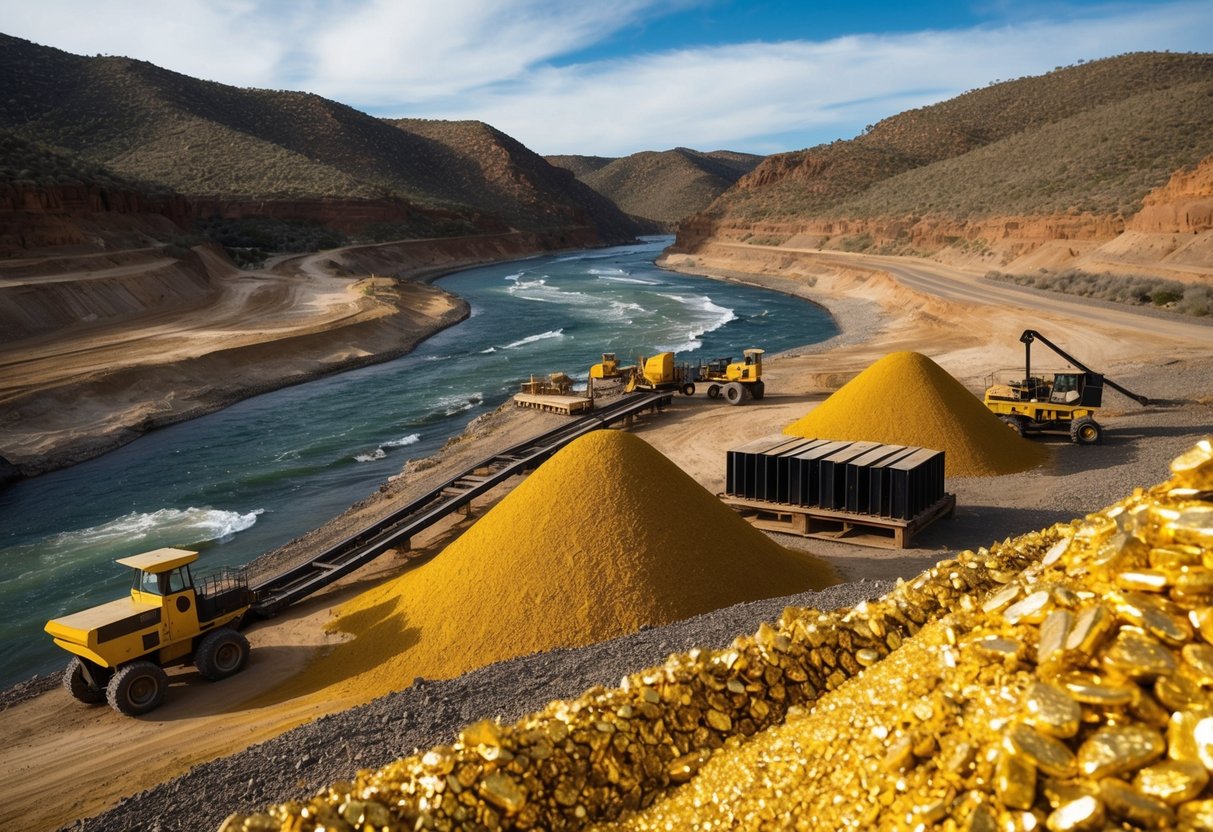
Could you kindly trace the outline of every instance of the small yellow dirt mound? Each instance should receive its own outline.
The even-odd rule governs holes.
[[[647,624],[663,624],[747,600],[779,596],[837,583],[833,570],[822,561],[786,550],[753,528],[643,440],[621,431],[600,430],[578,439],[550,459],[434,559],[345,603],[335,625],[354,636],[310,668],[312,683],[338,684],[328,693],[368,699],[407,686],[415,677],[444,678],[499,660],[560,646],[580,646],[632,632]]]
[[[993,476],[1026,470],[1042,463],[1049,455],[1045,447],[1015,435],[976,397],[928,357],[909,351],[889,354],[867,368],[814,409],[784,429],[785,434],[815,438],[858,441],[864,440],[945,450],[946,476]]]

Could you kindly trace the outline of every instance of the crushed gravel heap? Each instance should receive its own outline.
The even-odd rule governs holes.
[[[1023,471],[1045,462],[1049,454],[1043,446],[1020,437],[1010,430],[975,396],[928,357],[918,353],[905,351],[890,354],[874,363],[807,414],[784,429],[784,434],[834,440],[869,441],[944,450],[947,476],[993,476]]]
[[[364,701],[409,685],[415,677],[448,678],[495,661],[556,647],[585,645],[746,601],[786,595],[839,582],[832,568],[808,555],[787,550],[753,528],[642,439],[624,432],[601,429],[572,442],[540,467],[434,559],[352,599],[340,607],[333,627],[352,637],[315,662],[296,684],[323,688],[326,696],[348,696]]]
[[[768,829],[796,818],[798,829],[917,828],[994,829],[1211,828],[1213,803],[1208,794],[1213,673],[1213,443],[1207,438],[1172,463],[1173,479],[1092,515],[944,561],[879,599],[840,614],[788,607],[774,627],[766,625],[724,650],[695,650],[625,678],[618,689],[588,691],[507,726],[488,720],[467,727],[455,741],[334,785],[306,802],[289,802],[254,816],[231,816],[224,831],[355,827],[571,829],[619,818],[634,829],[713,828]]]

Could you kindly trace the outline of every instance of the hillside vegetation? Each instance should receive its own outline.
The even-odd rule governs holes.
[[[628,214],[656,221],[669,228],[685,217],[709,207],[713,200],[759,163],[763,157],[728,151],[701,152],[685,148],[677,148],[663,152],[642,152],[615,159],[581,156],[550,156],[547,161],[569,169],[582,181],[611,200]]]
[[[90,185],[117,190],[139,190],[148,186],[120,176],[102,165],[91,162],[74,155],[61,152],[14,134],[7,130],[0,129],[0,184],[16,184],[46,186],[65,186]]]
[[[144,62],[114,57],[81,57],[0,34],[0,78],[5,79],[5,94],[0,97],[0,129],[153,188],[168,188],[195,200],[402,200],[419,209],[490,218],[488,230],[520,229],[546,232],[578,224],[597,228],[605,241],[629,238],[633,228],[616,208],[589,189],[497,131],[481,124],[479,142],[444,142],[441,128],[410,122],[388,122],[312,94],[237,88],[187,77]],[[509,175],[496,170],[494,182],[476,176],[480,162],[466,153],[504,154],[506,164],[518,163],[515,188],[502,186]],[[464,124],[450,129],[455,135],[473,129]]]
[[[1213,152],[1213,55],[1138,53],[1060,69],[1042,76],[1008,81],[882,120],[856,138],[768,158],[709,209],[708,217],[744,220],[911,215],[935,212],[961,217],[1011,213],[1039,214],[1092,211],[1125,214],[1135,211],[1148,191],[1166,182],[1172,172]]]

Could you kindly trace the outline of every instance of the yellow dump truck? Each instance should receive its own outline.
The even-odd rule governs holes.
[[[203,677],[213,681],[229,677],[243,668],[250,652],[247,639],[235,628],[253,603],[254,595],[239,572],[226,572],[205,578],[195,585],[189,566],[199,558],[196,552],[166,548],[120,559],[116,562],[134,570],[130,596],[49,621],[44,628],[58,645],[73,655],[64,673],[63,686],[77,700],[94,705],[106,701],[117,711],[132,716],[147,713],[161,704],[168,684],[164,666],[193,663]]]

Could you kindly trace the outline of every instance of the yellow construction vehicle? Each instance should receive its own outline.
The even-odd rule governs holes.
[[[730,358],[723,358],[700,365],[696,380],[708,382],[707,393],[710,398],[717,398],[723,395],[730,404],[739,404],[746,397],[761,401],[765,394],[765,384],[762,379],[762,357],[765,351],[757,348],[743,349],[743,361],[733,363]]]
[[[601,362],[591,366],[589,374],[589,379],[615,379],[621,377],[622,371],[618,361],[614,353],[603,353]]]
[[[603,353],[602,362],[591,366],[589,374],[591,382],[595,379],[626,379],[628,392],[639,389],[648,390],[677,390],[688,396],[695,395],[697,383],[707,383],[707,393],[710,398],[723,398],[734,406],[748,399],[761,400],[765,392],[765,385],[762,379],[762,349],[752,348],[743,351],[744,359],[734,363],[730,357],[693,365],[677,363],[675,353],[663,352],[648,358],[640,358],[636,366],[621,366],[613,353]]]
[[[92,705],[106,701],[118,712],[132,716],[146,713],[161,704],[169,682],[162,667],[193,662],[203,677],[215,681],[232,675],[244,667],[250,650],[247,639],[234,628],[254,602],[254,594],[239,572],[226,572],[203,579],[196,587],[189,566],[199,558],[196,552],[167,548],[120,559],[116,562],[135,570],[130,596],[47,622],[45,628],[56,644],[74,655],[67,665],[62,685],[75,699]]]
[[[1102,441],[1103,429],[1094,417],[1101,405],[1103,388],[1107,386],[1144,405],[1149,403],[1148,398],[1132,392],[1087,367],[1036,331],[1026,329],[1019,338],[1025,346],[1025,364],[1022,378],[1004,379],[989,377],[983,401],[989,409],[1019,435],[1044,432],[1067,433],[1076,444],[1090,445]],[[1031,367],[1031,345],[1038,340],[1079,370],[1033,375]]]

